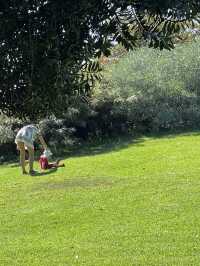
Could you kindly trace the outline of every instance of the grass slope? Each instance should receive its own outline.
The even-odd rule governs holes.
[[[68,266],[81,265],[93,266],[166,265],[200,265],[200,254],[199,250],[200,242],[200,167],[199,159],[200,149],[200,137],[198,132],[192,134],[153,138],[142,138],[137,141],[108,145],[97,147],[93,150],[82,150],[82,155],[65,160],[66,167],[50,173],[34,177],[21,175],[19,168],[14,165],[0,166],[0,265],[40,266],[47,265],[55,266],[62,265]]]

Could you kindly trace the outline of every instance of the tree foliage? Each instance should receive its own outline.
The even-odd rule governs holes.
[[[111,48],[115,42],[120,43],[128,50],[136,46],[139,39],[143,38],[148,41],[150,46],[169,49],[173,48],[172,35],[188,27],[194,26],[195,19],[197,19],[200,5],[199,1],[169,1],[109,0],[45,0],[2,0],[0,11],[0,25],[1,29],[0,36],[0,110],[9,115],[13,115],[23,118],[27,117],[32,118],[44,116],[51,113],[62,114],[70,102],[71,96],[76,94],[89,95],[91,87],[99,76],[100,65],[96,59],[102,55],[109,56]]]

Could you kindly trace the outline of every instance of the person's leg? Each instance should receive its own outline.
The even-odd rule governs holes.
[[[20,152],[20,164],[22,169],[22,173],[25,174],[27,173],[25,167],[25,147],[23,142],[17,142],[17,148]]]
[[[45,169],[50,169],[58,167],[57,166],[57,164],[53,162],[54,163],[48,163],[47,168]]]
[[[33,169],[34,157],[34,149],[30,147],[27,147],[29,156],[29,172],[31,175],[34,171]]]
[[[60,164],[56,167],[65,167],[65,164],[63,162],[62,164]]]
[[[64,167],[66,165],[64,163],[60,164],[60,160],[57,160],[56,163],[57,167]]]
[[[64,164],[60,164],[59,161],[58,159],[58,161],[50,163],[47,164],[49,165],[45,166],[47,167],[43,169],[50,169],[55,168],[62,167],[66,166]]]

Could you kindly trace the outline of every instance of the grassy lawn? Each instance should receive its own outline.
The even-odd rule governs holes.
[[[0,265],[39,266],[47,265],[54,266],[73,266],[80,265],[95,266],[170,265],[200,265],[200,137],[199,132],[184,134],[155,138],[145,137],[134,141],[115,142],[82,150],[79,156],[74,156],[65,160],[66,167],[50,173],[40,175],[33,177],[20,175],[20,169],[16,165],[0,166]]]

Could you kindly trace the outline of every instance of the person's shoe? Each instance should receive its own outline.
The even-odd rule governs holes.
[[[60,160],[61,161],[59,158],[56,162],[57,166],[60,167],[65,167],[65,164],[64,163],[60,164]]]
[[[32,177],[33,176],[37,174],[37,171],[33,170],[30,170],[29,173]]]
[[[27,171],[24,170],[22,173],[24,175],[28,174]]]

